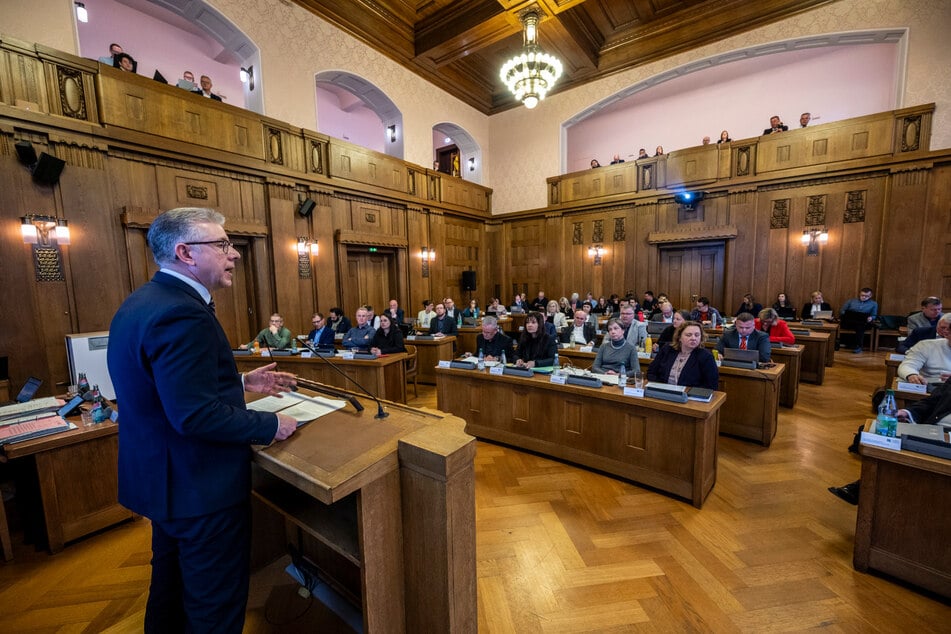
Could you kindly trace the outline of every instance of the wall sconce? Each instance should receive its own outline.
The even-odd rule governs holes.
[[[300,279],[309,279],[312,277],[311,256],[316,257],[318,254],[318,241],[308,236],[299,236],[297,240],[296,247],[298,258],[298,270]]]
[[[254,91],[254,80],[253,65],[247,68],[241,67],[240,70],[240,79],[242,83],[247,83],[250,91]]]
[[[389,125],[386,129],[387,133],[387,137],[391,143],[395,143],[397,139],[397,127],[394,123],[393,125]]]
[[[83,23],[88,23],[88,12],[83,2],[74,2],[77,20]]]
[[[801,241],[803,245],[807,246],[807,256],[819,256],[819,244],[824,244],[828,242],[828,233],[827,229],[823,227],[822,229],[807,229],[803,230]]]
[[[475,171],[476,165],[476,160],[474,157],[470,157],[467,162],[469,171]]]
[[[34,266],[37,281],[64,281],[61,252],[60,245],[70,245],[70,234],[67,220],[53,216],[33,214],[21,217],[21,235],[25,244],[31,244],[34,257]]]
[[[588,255],[593,258],[593,264],[596,266],[600,266],[602,263],[602,257],[605,253],[605,249],[600,245],[593,245],[588,248]]]
[[[430,276],[430,263],[435,261],[436,253],[435,255],[435,250],[423,245],[421,249],[421,258],[422,262],[421,269],[422,277],[427,278]]]
[[[705,192],[701,191],[684,191],[674,194],[674,201],[683,206],[687,210],[693,210],[699,202],[703,200]]]

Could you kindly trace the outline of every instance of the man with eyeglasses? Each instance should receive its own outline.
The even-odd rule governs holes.
[[[328,325],[322,313],[317,312],[312,315],[312,322],[313,328],[308,335],[308,339],[314,347],[334,349],[335,334],[334,330]]]
[[[295,386],[294,375],[274,371],[274,362],[240,376],[227,337],[216,317],[212,292],[232,287],[235,263],[240,257],[226,237],[223,216],[212,209],[182,208],[162,213],[152,222],[146,238],[160,271],[124,301],[111,322],[107,360],[118,401],[122,403],[122,423],[119,429],[118,500],[125,507],[152,520],[152,575],[145,615],[145,632],[242,631],[249,587],[250,545],[251,446],[287,439],[296,430],[296,421],[286,415],[246,410],[244,390],[277,396]]]
[[[290,346],[292,335],[291,331],[284,326],[284,319],[280,314],[275,313],[270,316],[269,326],[261,330],[250,344],[242,345],[240,349],[246,349],[257,341],[262,348],[277,349],[284,349]]]
[[[641,347],[645,342],[648,335],[646,323],[635,320],[635,308],[628,303],[623,305],[620,311],[620,322],[625,334],[625,339],[637,349]]]

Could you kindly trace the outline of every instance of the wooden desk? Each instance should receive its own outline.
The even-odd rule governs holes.
[[[477,338],[482,332],[481,326],[460,326],[457,331],[457,337],[458,343],[456,347],[456,355],[460,355],[466,352],[477,354]]]
[[[801,359],[800,381],[822,385],[826,366],[832,364],[827,362],[829,354],[835,352],[831,333],[810,331],[810,335],[795,335],[795,343],[804,347]]]
[[[505,324],[504,332],[512,336],[517,336],[524,325],[527,313],[510,313],[509,315],[510,319]]]
[[[895,394],[896,404],[900,410],[906,408],[915,402],[927,398],[930,394],[899,390],[898,387],[899,380],[897,375],[887,387],[893,389]]]
[[[374,419],[377,409],[369,399],[361,398],[366,410],[357,413],[349,406],[305,425],[288,440],[260,450],[254,455],[254,527],[252,565],[257,568],[284,554],[288,540],[319,568],[332,588],[362,608],[364,632],[476,632],[477,618],[474,470],[475,439],[464,433],[464,421],[446,414],[390,404],[388,419]]]
[[[786,369],[781,378],[780,393],[780,405],[790,408],[794,407],[798,399],[799,385],[801,378],[802,356],[806,347],[799,344],[785,345],[781,348],[773,348],[771,354],[773,361],[784,365]]]
[[[53,435],[4,446],[0,449],[9,460],[32,460],[36,470],[49,550],[53,553],[61,551],[66,543],[111,525],[133,518],[133,513],[118,503],[118,474],[117,470],[118,448],[118,425],[110,421],[85,427],[77,416],[68,420],[77,425],[77,429]]]
[[[832,366],[834,363],[835,342],[838,340],[840,327],[838,323],[834,322],[826,322],[821,325],[811,325],[807,326],[794,322],[789,324],[790,328],[806,328],[815,333],[824,333],[829,335],[829,344],[825,352],[825,366]],[[797,344],[799,342],[797,336]]]
[[[896,380],[898,368],[904,359],[904,355],[895,354],[894,353],[888,355],[885,360],[885,381],[883,385],[887,387],[893,385],[893,381]]]
[[[405,341],[408,344],[415,345],[417,349],[417,366],[418,372],[417,381],[426,384],[436,384],[435,368],[440,360],[451,360],[454,356],[454,349],[458,340],[454,335],[442,338],[427,340],[414,339]]]
[[[12,400],[10,394],[10,383],[9,379],[0,380],[0,402],[6,402]]]
[[[862,458],[861,483],[854,542],[853,566],[860,571],[876,570],[936,593],[946,598],[951,598],[951,551],[946,544],[951,530],[951,461],[908,451],[895,451],[861,444],[859,451]]]
[[[716,482],[719,411],[727,397],[717,392],[711,402],[678,404],[650,398],[637,399],[623,396],[616,387],[590,388],[550,384],[548,377],[524,378],[492,375],[487,372],[436,368],[438,408],[466,419],[466,432],[476,436],[553,456],[653,487],[688,500],[699,509]]]
[[[396,353],[370,360],[348,360],[337,357],[329,360],[349,377],[361,385],[378,398],[400,403],[406,403],[405,353]],[[247,372],[276,360],[278,370],[293,373],[303,378],[350,390],[360,391],[354,384],[332,368],[325,359],[313,357],[305,358],[298,356],[280,356],[271,358],[259,356],[236,356],[235,360],[239,372]]]

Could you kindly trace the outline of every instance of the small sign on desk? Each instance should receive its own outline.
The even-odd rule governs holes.
[[[501,364],[499,364],[489,368],[489,373],[492,375],[496,375],[500,376],[504,374],[504,367],[506,367]]]
[[[628,387],[623,388],[623,395],[628,396],[640,398],[644,397],[644,388]]]
[[[901,381],[897,381],[897,391],[923,394],[927,394],[927,385]]]

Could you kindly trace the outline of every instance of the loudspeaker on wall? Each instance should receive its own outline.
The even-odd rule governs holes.
[[[467,291],[473,291],[477,290],[476,285],[476,271],[469,270],[471,271],[462,271],[462,290]]]
[[[57,183],[65,165],[66,161],[42,152],[33,170],[33,180],[37,183],[43,185],[54,185]]]
[[[316,205],[315,201],[311,200],[310,198],[306,198],[299,204],[298,212],[301,217],[306,217],[310,216],[314,209]]]

